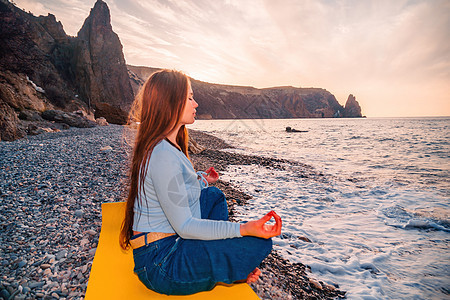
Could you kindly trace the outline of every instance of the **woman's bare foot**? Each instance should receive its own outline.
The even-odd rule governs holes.
[[[258,279],[261,273],[261,272],[259,268],[255,268],[255,270],[249,274],[246,281],[248,284],[251,283],[256,282]]]

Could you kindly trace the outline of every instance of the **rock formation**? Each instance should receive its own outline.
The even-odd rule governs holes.
[[[73,127],[85,128],[94,127],[96,126],[96,123],[83,117],[76,113],[62,112],[64,111],[56,110],[47,110],[42,113],[42,118],[51,121],[63,123]]]
[[[359,104],[356,100],[355,96],[354,96],[351,94],[350,94],[345,105],[344,111],[343,112],[343,116],[346,117],[362,117],[362,115],[361,108]]]
[[[2,140],[11,140],[25,136],[25,130],[19,126],[20,122],[16,114],[24,109],[38,110],[42,111],[47,108],[52,108],[54,104],[62,106],[62,102],[69,100],[67,93],[70,89],[60,77],[56,68],[51,62],[49,52],[52,48],[52,37],[40,23],[47,22],[47,17],[37,18],[30,15],[17,8],[6,0],[0,0],[0,105],[2,109],[1,115],[0,134]],[[57,90],[61,92],[52,93]]]
[[[54,15],[36,17],[16,7],[7,0],[0,0],[0,120],[0,133],[2,139],[12,140],[23,136],[20,121],[16,116],[24,109],[42,112],[49,109],[60,109],[68,112],[78,110],[88,111],[100,104],[110,106],[109,112],[117,112],[119,116],[103,116],[111,123],[119,122],[123,125],[126,113],[134,97],[130,83],[120,41],[111,28],[109,10],[105,2],[98,0],[76,38],[67,36],[61,23],[57,21]],[[99,112],[97,116],[102,117]]]
[[[128,113],[127,113],[119,108],[119,107],[111,105],[107,103],[103,102],[104,103],[97,103],[96,106],[95,114],[95,118],[105,118],[109,123],[118,124],[126,124],[128,120]]]
[[[312,88],[278,87],[262,89],[253,88],[253,87],[213,84],[191,79],[194,96],[199,105],[197,109],[197,115],[199,119],[220,119],[243,118],[325,118],[335,117],[338,111],[344,111],[344,108],[339,104],[334,95],[324,89]],[[146,79],[154,72],[159,69],[153,68],[129,66],[128,67],[133,88],[136,92]]]
[[[92,104],[103,103],[107,103],[115,108],[119,108],[124,111],[128,111],[131,105],[134,96],[131,86],[121,44],[118,35],[112,31],[109,8],[105,2],[98,0],[95,4],[79,32],[77,38],[77,46],[75,50],[75,72],[76,80],[81,96],[90,100]],[[108,122],[114,122],[106,116],[104,116]]]

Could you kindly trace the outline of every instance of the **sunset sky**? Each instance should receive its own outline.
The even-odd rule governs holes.
[[[110,9],[113,29],[119,36],[124,48],[125,58],[128,64],[179,69],[196,79],[208,82],[259,87],[286,86],[324,88],[334,94],[340,103],[344,104],[349,94],[355,95],[363,110],[363,114],[370,117],[413,116],[450,116],[450,0],[419,0],[413,1],[391,0],[350,0],[346,1],[316,0],[267,0],[193,0],[189,1],[137,0],[105,0]],[[54,14],[62,24],[67,34],[75,36],[96,0],[14,0],[17,6],[38,15]]]

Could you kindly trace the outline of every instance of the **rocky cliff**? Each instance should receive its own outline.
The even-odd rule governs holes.
[[[327,91],[322,89],[306,89],[290,87],[278,87],[262,89],[258,89],[251,87],[232,86],[213,84],[192,80],[192,86],[196,100],[199,104],[198,111],[199,116],[210,116],[214,119],[221,118],[290,118],[333,117],[334,112],[341,107],[333,95]]]
[[[362,115],[361,108],[354,95],[350,94],[345,105],[344,111],[343,112],[343,116],[346,117],[362,117]]]
[[[130,83],[120,41],[112,29],[110,23],[109,9],[104,1],[98,0],[84,24],[77,37],[67,36],[60,22],[52,15],[36,17],[19,9],[6,0],[0,0],[0,139],[11,140],[24,136],[26,132],[17,117],[22,110],[41,111],[55,108],[66,111],[82,110],[90,113],[96,108],[96,117],[104,117],[113,123],[125,124],[128,109],[134,96]]]
[[[102,0],[97,1],[76,37],[67,36],[62,25],[54,15],[36,17],[18,8],[6,0],[0,0],[0,140],[14,140],[34,131],[35,125],[25,124],[20,120],[42,120],[41,113],[48,110],[57,110],[59,116],[56,121],[77,118],[64,112],[78,111],[82,115],[95,113],[95,118],[105,117],[109,123],[124,124],[127,120],[127,112],[133,100],[134,95],[156,68],[128,66],[126,65],[119,38],[112,30],[109,8]],[[260,89],[250,87],[213,84],[191,79],[196,99],[200,106],[197,111],[200,118],[206,119],[233,118],[284,118],[357,117],[361,116],[361,109],[352,95],[343,108],[332,94],[324,89],[312,88],[279,87]],[[81,121],[76,124],[88,124]]]
[[[236,86],[213,84],[191,79],[194,96],[199,105],[197,112],[199,119],[219,119],[242,118],[320,118],[343,117],[344,108],[339,104],[334,95],[324,89],[316,88],[277,87],[261,89],[245,86]],[[153,68],[130,66],[129,64],[128,68],[133,88],[136,91],[150,75],[158,69]]]

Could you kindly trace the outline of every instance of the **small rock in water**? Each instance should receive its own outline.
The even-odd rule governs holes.
[[[322,290],[323,287],[322,286],[319,281],[313,278],[309,278],[309,282],[316,288],[320,290]]]
[[[312,241],[306,237],[302,236],[299,236],[298,239],[302,240],[302,241],[311,243]]]
[[[49,264],[43,264],[39,267],[42,267],[40,268],[44,270],[49,268],[52,266]]]
[[[336,287],[330,284],[324,283],[323,282],[323,287],[325,288],[333,291],[336,290]]]

